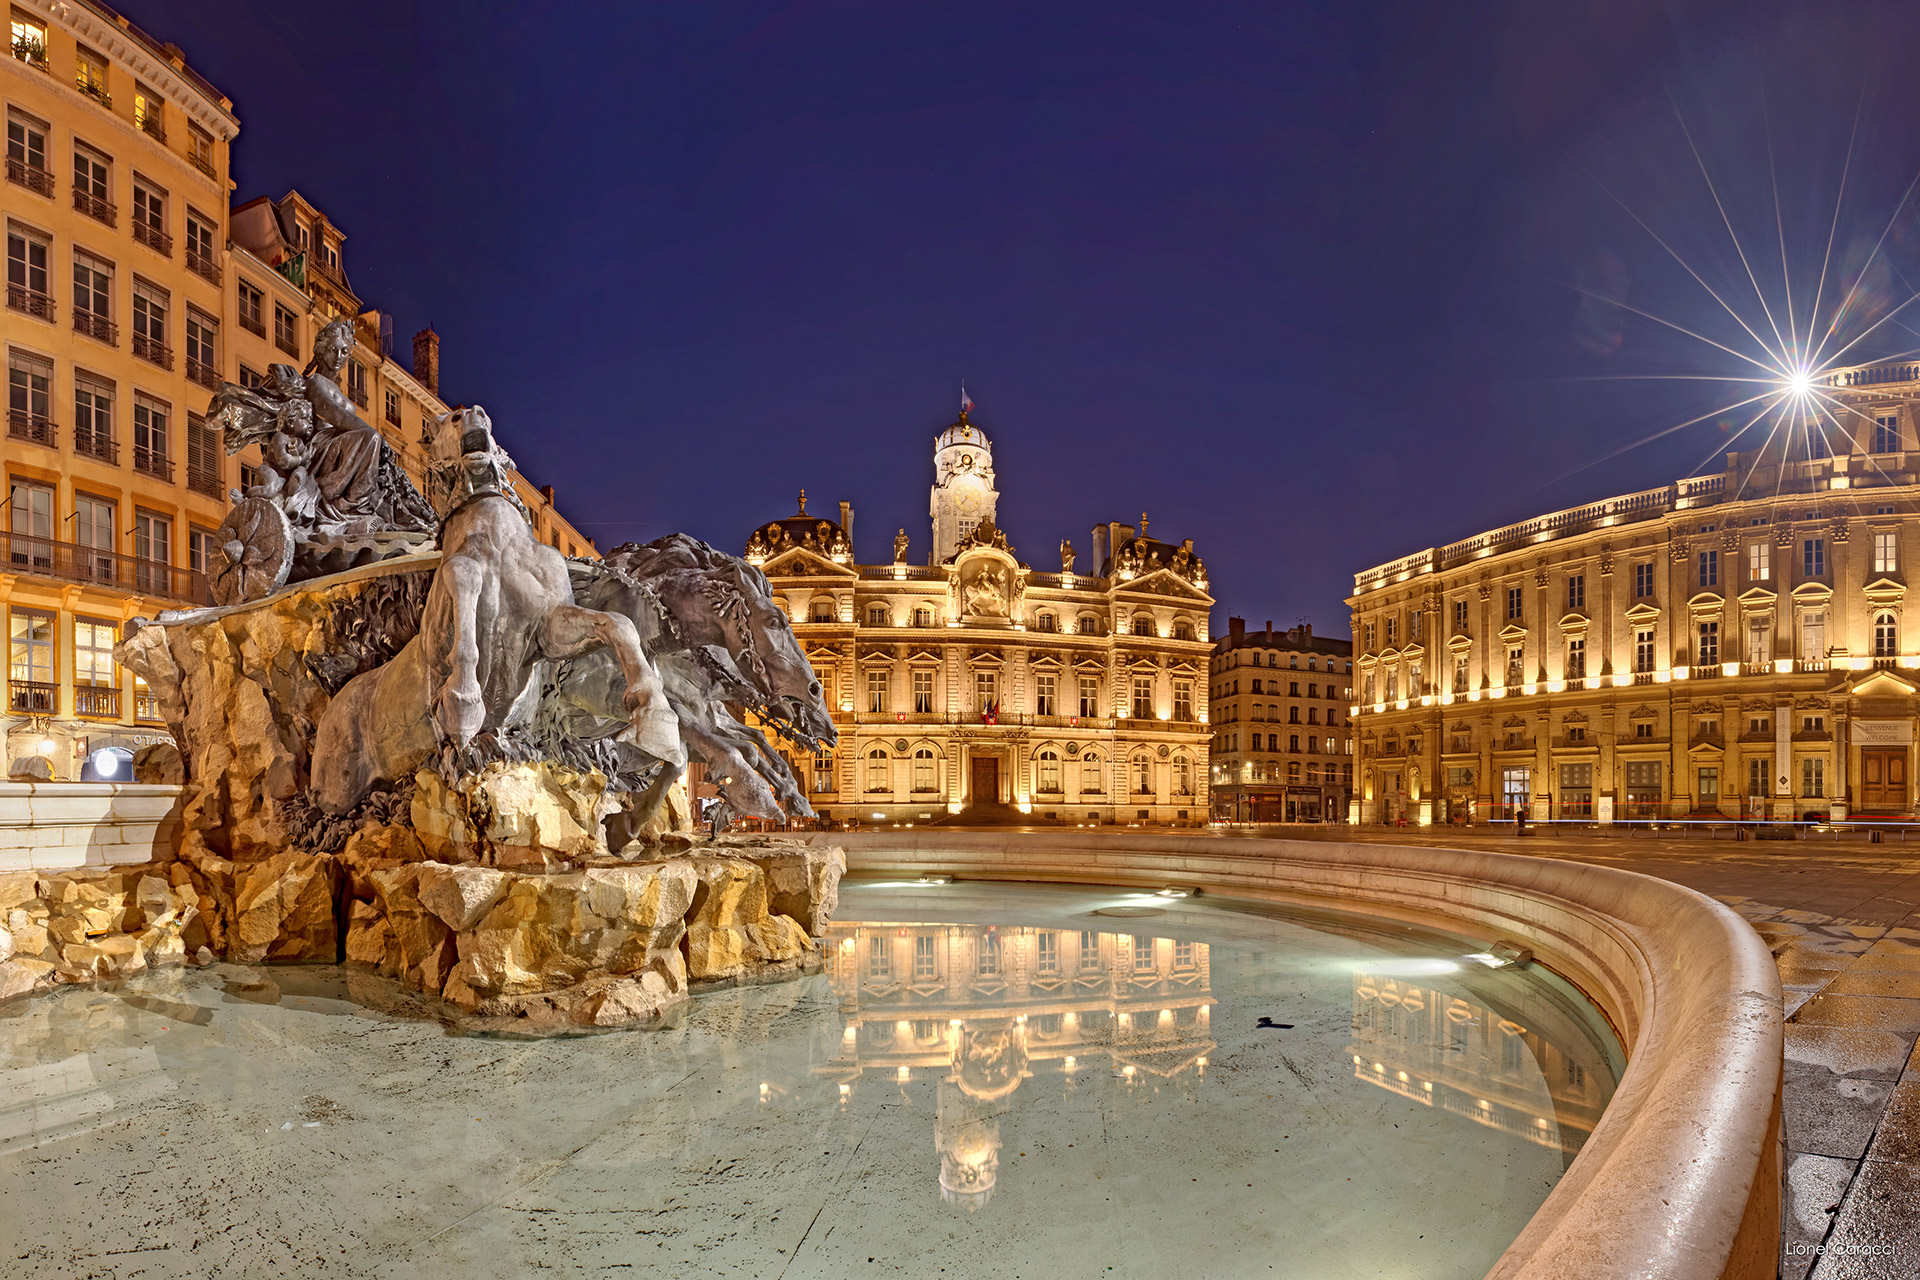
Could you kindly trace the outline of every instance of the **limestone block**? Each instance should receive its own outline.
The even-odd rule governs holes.
[[[337,932],[333,908],[331,860],[289,851],[236,871],[234,883],[234,919],[228,942],[227,959],[243,963],[310,960],[333,961],[337,950]]]
[[[795,962],[813,951],[807,930],[786,916],[768,913],[768,875],[757,863],[744,857],[706,857],[689,859],[700,879],[687,920],[686,952],[689,977],[696,982],[745,978],[770,968]]]
[[[580,857],[607,854],[602,832],[602,821],[617,807],[607,794],[605,778],[597,773],[579,773],[546,763],[489,765],[473,785],[491,816],[484,836],[495,845]]]
[[[136,750],[132,763],[134,780],[140,783],[180,785],[185,782],[184,760],[178,747],[171,743],[153,743]]]
[[[155,874],[143,874],[137,879],[134,895],[135,907],[142,922],[148,927],[159,925],[173,918],[179,907],[185,904],[186,898],[176,896],[167,880]]]
[[[158,968],[185,965],[189,951],[174,928],[163,927],[146,929],[137,935],[138,944],[148,966]]]
[[[434,770],[424,769],[415,774],[416,788],[410,807],[411,826],[425,853],[436,860],[453,863],[473,862],[479,839],[469,816],[465,799],[449,790]]]
[[[509,879],[508,873],[488,868],[427,863],[421,866],[418,883],[418,897],[421,904],[455,932],[469,930],[496,903],[506,890]]]
[[[104,958],[112,974],[123,976],[139,972],[146,968],[146,961],[139,939],[130,934],[117,934],[95,939],[91,945],[98,954]]]
[[[350,907],[344,958],[350,963],[377,969],[385,965],[392,943],[392,931],[384,914],[370,902],[354,901]]]
[[[420,873],[424,864],[409,864],[370,872],[378,898],[376,905],[386,918],[391,938],[381,970],[420,990],[440,993],[458,957],[453,931],[421,904],[418,894]]]
[[[31,871],[16,871],[0,874],[0,910],[13,910],[38,898],[38,873]]]
[[[55,965],[44,960],[15,955],[15,957],[0,963],[0,1000],[29,992],[38,987],[50,985]]]
[[[361,828],[349,838],[343,850],[344,857],[370,862],[383,861],[405,862],[422,861],[427,857],[420,838],[409,827],[388,825],[376,825]]]
[[[698,879],[694,866],[683,860],[643,866],[592,868],[583,873],[583,887],[589,909],[596,916],[608,921],[622,922],[653,931],[650,945],[661,949],[676,946],[684,917],[692,904]]]
[[[28,923],[9,927],[15,956],[46,958],[54,942],[45,926]]]
[[[4,962],[12,957],[15,951],[15,945],[12,931],[4,927],[0,927],[0,962]]]
[[[460,934],[458,971],[463,983],[481,997],[541,991],[572,985],[586,975],[589,965],[573,950],[584,942],[576,925],[576,902],[585,878],[579,873],[556,876],[513,876],[506,892],[472,931]]]

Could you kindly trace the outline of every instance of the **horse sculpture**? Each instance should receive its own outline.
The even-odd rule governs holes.
[[[624,679],[620,697],[608,710],[639,751],[676,768],[685,758],[665,692],[629,615],[580,606],[575,600],[565,557],[537,540],[509,479],[510,461],[493,439],[488,416],[476,406],[442,417],[431,442],[428,499],[441,515],[441,561],[429,589],[418,635],[384,666],[353,678],[329,704],[320,719],[312,759],[312,795],[319,809],[338,816],[360,804],[377,787],[406,777],[445,744],[463,752],[477,735],[529,723],[542,691],[542,665],[592,654],[610,655]]]
[[[834,746],[837,736],[817,680],[763,574],[745,562],[680,533],[644,545],[628,544],[614,549],[603,562],[575,561],[575,595],[582,603],[631,618],[657,668],[688,758],[700,760],[733,810],[764,818],[811,817],[814,813],[786,762],[761,731],[738,720],[729,706],[745,707],[797,748],[809,753]],[[561,667],[555,700],[574,737],[593,737],[615,724],[615,708],[621,705],[623,673],[604,651],[588,654]],[[620,825],[637,827],[647,821],[681,771],[675,761],[659,771],[651,787],[636,797],[618,823],[609,821],[609,843],[618,845]]]

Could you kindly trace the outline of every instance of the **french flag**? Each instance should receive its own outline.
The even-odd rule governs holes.
[[[964,414],[970,413],[974,407],[974,403],[965,390],[963,382],[961,389],[961,413]]]

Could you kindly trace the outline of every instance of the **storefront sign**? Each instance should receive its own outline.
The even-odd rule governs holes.
[[[1913,723],[1909,720],[1864,720],[1856,719],[1851,722],[1851,741],[1853,745],[1872,746],[1910,744],[1913,740]]]

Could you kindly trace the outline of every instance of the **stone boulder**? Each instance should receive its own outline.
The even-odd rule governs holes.
[[[53,767],[50,759],[42,755],[31,755],[15,759],[10,767],[9,779],[13,781],[50,781],[54,779]]]
[[[145,745],[133,754],[133,780],[142,784],[182,785],[185,781],[184,759],[177,745],[163,742]]]

